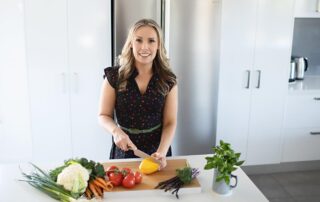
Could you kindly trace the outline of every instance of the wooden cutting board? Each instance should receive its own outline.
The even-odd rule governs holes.
[[[121,186],[115,187],[112,192],[137,191],[147,191],[156,190],[154,189],[158,184],[159,182],[167,180],[175,176],[176,176],[176,169],[181,168],[187,166],[187,160],[185,159],[171,159],[167,160],[167,166],[162,170],[158,172],[151,174],[148,175],[142,174],[143,176],[142,183],[141,183],[130,189],[125,188]],[[139,171],[139,165],[141,161],[139,160],[140,161],[120,162],[113,162],[103,163],[103,165],[105,169],[106,170],[108,166],[114,165],[120,168],[122,168],[126,167],[130,168],[134,171]],[[179,193],[197,193],[201,192],[201,187],[196,177],[190,184],[186,185],[185,185],[180,189]],[[162,191],[163,193],[163,190],[159,190]]]

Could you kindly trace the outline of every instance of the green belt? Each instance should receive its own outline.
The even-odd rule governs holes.
[[[151,128],[147,129],[142,129],[130,128],[126,128],[119,125],[120,128],[126,131],[127,131],[132,134],[135,134],[148,133],[152,132],[157,129],[161,127],[161,124],[159,124]]]

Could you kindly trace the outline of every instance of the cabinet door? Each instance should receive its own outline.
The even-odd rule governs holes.
[[[251,90],[251,85],[250,76],[252,76],[252,70],[254,53],[254,49],[257,1],[253,0],[231,1],[233,0],[222,0],[222,7],[221,32],[221,45],[219,84],[219,86],[217,132],[217,143],[221,139],[232,144],[235,151],[242,153],[242,158],[246,158],[247,142],[247,137],[249,125],[250,100]]]
[[[285,0],[281,1],[273,0],[259,0],[258,17],[254,64],[251,108],[250,121],[250,128],[248,142],[247,164],[256,164],[279,163],[281,159],[281,131],[284,114],[284,107],[288,78],[287,73],[289,68],[291,51],[291,44],[293,33],[293,20],[294,4],[292,0]]]
[[[105,159],[109,157],[109,153],[111,146],[111,135],[104,131],[98,123],[98,106],[101,86],[103,81],[103,69],[111,64],[110,51],[111,53],[111,44],[109,40],[111,34],[110,1],[100,0],[86,1],[88,0],[68,0],[68,37],[70,74],[71,116],[72,133],[73,155],[76,157],[86,157],[92,159]]]
[[[282,158],[283,162],[302,161],[320,160],[320,151],[319,147],[320,143],[320,128],[318,127],[311,128],[305,127],[307,128],[285,128],[284,133],[285,137],[283,147],[283,154]]]
[[[320,93],[302,94],[297,93],[299,94],[293,94],[288,96],[287,98],[285,118],[284,125],[285,128],[305,128],[316,127],[320,125],[320,102],[319,97],[320,99]]]
[[[34,160],[45,161],[59,160],[69,158],[72,156],[69,104],[67,61],[67,32],[66,1],[62,0],[26,0],[25,12],[26,24],[26,37],[28,65],[29,85],[31,116],[33,143],[33,156]]]
[[[31,161],[32,149],[30,129],[29,110],[29,101],[27,93],[27,78],[24,36],[24,23],[23,0],[2,0],[0,8],[0,45],[0,117],[0,137],[1,141],[0,152],[0,163],[12,163],[26,161]]]

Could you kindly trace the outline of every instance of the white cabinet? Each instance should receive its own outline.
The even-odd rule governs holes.
[[[277,163],[281,161],[281,131],[283,119],[284,107],[284,103],[287,87],[287,75],[289,67],[291,51],[291,44],[293,33],[293,21],[294,3],[290,0],[281,1],[271,0],[243,0],[239,1],[223,0],[222,5],[220,69],[219,80],[218,114],[217,127],[217,143],[221,139],[231,143],[235,150],[242,153],[242,158],[246,160],[246,165]]]
[[[24,25],[23,0],[2,0],[0,8],[0,75],[0,139],[1,143],[0,150],[0,163],[11,163],[21,161],[30,161],[32,154],[32,142],[30,130],[29,111],[29,101],[27,91],[27,74],[25,62]]]
[[[26,0],[25,10],[27,55],[30,104],[33,144],[33,160],[59,160],[72,157],[72,152],[69,97],[68,89],[69,85],[67,78],[68,74],[67,45],[67,22],[66,1],[62,0],[53,1],[47,0]]]
[[[297,161],[320,160],[320,152],[319,148],[320,142],[320,93],[310,93],[302,94],[290,94],[287,99],[287,104],[285,116],[284,129],[284,135],[283,154],[282,159],[284,162]]]
[[[320,18],[320,0],[295,0],[295,17],[302,18]]]
[[[100,0],[88,1],[86,0],[68,0],[68,50],[70,85],[70,102],[73,156],[78,157],[86,157],[92,159],[105,159],[109,157],[109,152],[111,148],[111,135],[107,134],[98,123],[98,103],[101,87],[103,80],[103,69],[111,64],[111,35],[111,27],[110,0]]]
[[[110,37],[110,22],[109,1],[97,0],[92,1],[60,0],[55,1],[45,0],[26,0],[26,38],[28,63],[28,72],[33,142],[34,160],[44,161],[59,160],[74,157],[86,157],[92,159],[100,159],[107,158],[112,139],[102,130],[97,121],[99,92],[102,81],[103,68],[111,64],[110,59],[106,56],[110,55],[110,42],[106,40]]]

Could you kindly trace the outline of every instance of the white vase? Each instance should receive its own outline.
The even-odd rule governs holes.
[[[218,177],[219,171],[216,169],[214,169],[213,183],[212,187],[213,191],[221,195],[225,195],[227,196],[232,194],[232,189],[236,187],[237,185],[237,176],[231,174],[230,177],[230,182],[229,186],[223,179],[221,181],[217,182],[216,181],[217,175]],[[234,178],[235,180],[235,184],[233,185],[231,185],[231,179]]]

